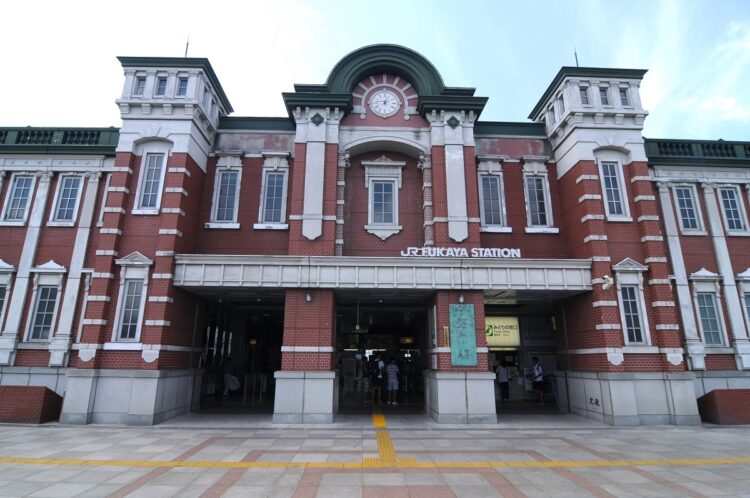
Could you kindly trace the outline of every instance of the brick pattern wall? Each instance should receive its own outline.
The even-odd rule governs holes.
[[[10,386],[2,385],[0,389],[0,423],[29,423],[38,424],[58,419],[62,408],[62,397],[46,387],[40,386]]]
[[[697,399],[701,419],[705,422],[724,425],[750,424],[750,389],[716,389]]]
[[[320,347],[334,347],[334,323],[335,301],[332,290],[309,290],[313,300],[309,302],[305,301],[306,290],[290,289],[286,291],[284,314],[283,346]],[[293,371],[320,371],[333,370],[333,354],[329,352],[282,352],[282,370]]]

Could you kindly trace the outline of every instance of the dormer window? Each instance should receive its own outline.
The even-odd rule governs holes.
[[[142,96],[144,93],[146,82],[146,77],[144,76],[137,76],[136,79],[133,92],[133,95],[138,96]]]
[[[599,87],[599,91],[601,103],[604,107],[610,105],[608,94],[607,87]]]
[[[188,78],[186,77],[179,77],[178,82],[177,92],[176,95],[180,97],[183,97],[187,95]]]
[[[157,78],[157,82],[155,91],[155,95],[158,96],[163,96],[166,94],[167,78],[162,76],[161,76]]]
[[[620,100],[622,106],[626,107],[630,106],[629,96],[628,93],[627,88],[619,88],[619,92]]]

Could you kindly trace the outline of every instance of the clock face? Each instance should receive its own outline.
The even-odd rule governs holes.
[[[374,112],[379,115],[385,117],[392,115],[399,109],[400,103],[397,96],[393,92],[386,90],[379,90],[370,98],[370,106],[373,111]]]

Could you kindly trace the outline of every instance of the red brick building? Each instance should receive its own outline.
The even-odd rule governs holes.
[[[118,104],[123,122],[119,129],[0,128],[0,385],[45,385],[64,397],[61,420],[70,423],[111,422],[149,425],[189,411],[235,406],[272,411],[278,422],[327,422],[351,405],[361,388],[362,366],[368,357],[396,355],[402,368],[402,397],[440,422],[488,422],[497,420],[493,366],[503,360],[513,368],[511,400],[535,399],[531,389],[532,357],[539,357],[548,377],[546,396],[562,409],[617,425],[699,423],[696,397],[717,388],[748,387],[750,261],[746,251],[750,144],[644,139],[639,87],[644,70],[563,67],[523,124],[480,120],[486,100],[471,89],[446,86],[436,68],[421,55],[400,46],[374,45],[351,52],[334,67],[325,83],[297,85],[283,96],[289,116],[277,118],[230,117],[232,107],[207,59],[120,57],[126,79]]]

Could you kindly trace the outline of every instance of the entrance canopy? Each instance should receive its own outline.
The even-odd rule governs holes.
[[[450,258],[336,257],[213,255],[175,255],[176,262],[174,286],[198,290],[202,288],[278,288],[301,289],[310,288],[458,290],[513,291],[516,298],[528,292],[536,294],[552,292],[561,297],[592,290],[591,260],[553,259],[480,259]]]

